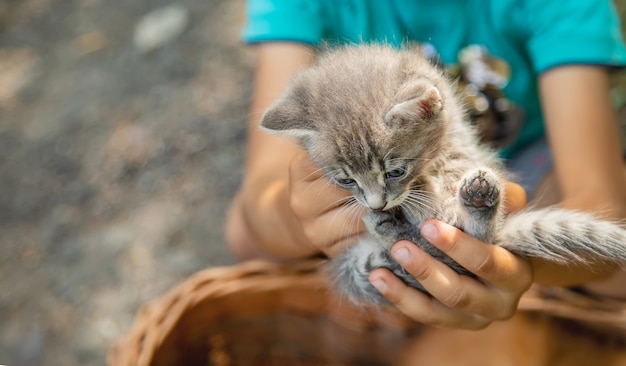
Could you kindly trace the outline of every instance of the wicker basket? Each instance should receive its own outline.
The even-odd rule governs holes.
[[[231,267],[209,269],[192,276],[160,299],[142,308],[131,331],[115,345],[109,354],[109,366],[204,365],[369,365],[416,364],[407,361],[410,349],[421,335],[430,329],[412,322],[392,310],[375,310],[355,307],[332,296],[320,271],[321,262],[308,262],[295,266],[289,266],[258,262],[249,262]],[[540,317],[542,326],[554,316],[583,321],[601,329],[609,329],[621,339],[626,333],[626,309],[621,303],[593,300],[569,291],[534,289],[521,300],[520,309],[552,315]],[[611,352],[620,352],[622,345],[611,340]],[[531,327],[536,334],[538,318],[534,316]],[[499,346],[495,353],[504,349]]]

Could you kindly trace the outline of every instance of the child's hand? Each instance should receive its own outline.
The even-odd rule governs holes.
[[[344,251],[347,247],[356,242],[358,236],[365,231],[361,218],[367,209],[355,201],[350,192],[336,186],[325,177],[320,169],[309,158],[304,152],[295,157],[290,164],[290,206],[302,225],[302,229],[312,245],[316,247],[329,257],[333,257]]]
[[[406,285],[386,269],[376,269],[369,276],[370,280],[386,298],[396,305],[401,311],[416,321],[435,326],[471,329],[483,328],[495,320],[507,319],[514,315],[520,298],[533,282],[533,270],[530,261],[520,258],[500,247],[482,242],[443,222],[431,220],[423,225],[421,234],[434,245],[481,279],[476,279],[458,274],[444,264],[434,259],[410,242],[402,241],[396,243],[392,249],[392,256],[410,273],[420,282],[433,297]],[[524,191],[519,186],[507,184],[507,210],[514,211],[522,208],[526,202]]]

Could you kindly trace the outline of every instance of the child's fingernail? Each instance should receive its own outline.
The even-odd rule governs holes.
[[[438,238],[439,234],[437,227],[434,224],[430,223],[426,223],[422,226],[421,230],[421,234],[428,240],[435,240]]]
[[[383,294],[387,291],[388,287],[386,283],[381,279],[377,279],[375,280],[374,280],[370,283],[382,294]]]
[[[402,247],[393,252],[393,256],[396,261],[400,264],[404,265],[409,263],[410,261],[410,256],[409,252],[406,248]]]

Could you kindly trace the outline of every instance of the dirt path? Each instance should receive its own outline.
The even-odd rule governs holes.
[[[0,4],[0,365],[104,365],[106,351],[112,341],[128,330],[139,305],[158,296],[189,274],[206,267],[234,263],[223,244],[222,226],[228,201],[240,181],[253,54],[238,41],[244,12],[242,0],[182,0],[174,2],[147,0],[120,1],[88,0],[8,0]],[[141,54],[133,43],[133,31],[140,18],[155,9],[171,3],[182,7],[189,16],[184,33],[154,51]]]

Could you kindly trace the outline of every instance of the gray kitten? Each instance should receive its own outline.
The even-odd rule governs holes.
[[[298,74],[282,97],[266,111],[261,123],[265,130],[282,135],[295,137],[332,182],[350,191],[359,203],[370,209],[363,219],[369,234],[332,262],[339,290],[353,302],[365,301],[378,304],[386,301],[368,281],[369,272],[378,267],[387,268],[409,285],[424,290],[419,283],[390,257],[391,245],[401,239],[408,239],[459,273],[473,275],[420,236],[420,226],[426,219],[435,218],[448,222],[483,241],[501,246],[518,255],[564,263],[588,263],[594,261],[626,262],[626,230],[614,223],[599,220],[590,214],[554,208],[529,210],[504,217],[502,201],[506,173],[495,152],[480,144],[476,133],[466,117],[461,101],[455,94],[453,84],[416,49],[395,50],[383,45],[343,47],[326,55],[314,66]]]

